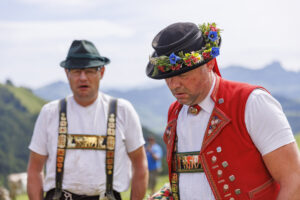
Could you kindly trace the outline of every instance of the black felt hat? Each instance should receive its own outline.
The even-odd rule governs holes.
[[[66,60],[62,61],[60,64],[61,67],[70,69],[75,68],[85,68],[98,67],[103,66],[111,62],[108,58],[101,56],[100,55],[98,51],[92,42],[85,40],[74,40],[72,43],[67,56]]]
[[[147,76],[154,79],[162,79],[178,75],[196,68],[208,62],[214,58],[219,54],[219,47],[221,42],[220,29],[216,28],[216,23],[208,24],[204,24],[197,26],[196,24],[187,22],[179,22],[168,26],[159,32],[152,41],[152,46],[155,50],[151,57],[146,69]]]

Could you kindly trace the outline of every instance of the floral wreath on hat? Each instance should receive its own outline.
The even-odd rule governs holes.
[[[154,70],[152,76],[154,76],[161,72],[175,71],[180,69],[184,67],[190,67],[196,64],[201,63],[207,60],[214,58],[219,55],[220,33],[222,30],[216,27],[216,23],[204,23],[201,25],[199,25],[199,29],[202,33],[204,37],[206,44],[203,48],[197,51],[193,51],[189,53],[184,54],[182,50],[176,56],[174,52],[167,56],[163,55],[158,57],[150,57],[150,63],[154,65]]]

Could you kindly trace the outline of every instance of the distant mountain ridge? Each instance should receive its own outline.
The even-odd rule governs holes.
[[[279,62],[274,62],[261,69],[250,69],[239,66],[232,66],[225,68],[221,70],[222,77],[227,79],[236,81],[249,83],[263,86],[273,94],[280,96],[284,96],[293,99],[300,99],[300,72],[296,72],[288,71],[283,68]]]
[[[37,89],[33,90],[34,94],[46,100],[51,100],[60,99],[68,95],[69,94],[71,94],[71,91],[69,86],[66,82],[62,81],[58,81],[56,82],[55,82]]]
[[[274,62],[264,68],[255,70],[242,67],[232,66],[221,70],[222,77],[229,80],[244,82],[263,86],[268,90],[280,101],[292,127],[295,133],[300,132],[300,72],[291,72],[284,70],[278,62]],[[112,96],[129,100],[133,105],[139,114],[142,124],[149,129],[159,134],[163,133],[167,118],[168,107],[175,99],[165,84],[157,87],[144,89],[132,89],[127,91],[111,90],[103,91]],[[56,83],[43,87],[33,91],[37,96],[50,100],[62,98],[71,93],[70,89],[67,83],[63,82],[56,82]]]

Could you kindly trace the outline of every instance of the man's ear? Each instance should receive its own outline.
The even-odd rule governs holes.
[[[69,74],[69,70],[65,68],[64,69],[67,77],[68,79]]]
[[[104,65],[103,67],[100,68],[100,75],[101,75],[100,79],[102,79],[104,75],[105,69]]]
[[[210,60],[207,64],[209,73],[211,71],[212,71],[215,65],[216,60],[214,59]]]

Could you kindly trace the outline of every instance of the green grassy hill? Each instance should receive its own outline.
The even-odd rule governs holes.
[[[23,87],[15,87],[11,85],[2,85],[2,87],[4,87],[8,89],[20,102],[30,113],[34,114],[39,113],[40,110],[42,106],[43,105],[47,102],[33,94],[31,90]],[[1,84],[0,86],[1,88]]]
[[[0,185],[6,185],[7,180],[6,176],[11,173],[23,172],[26,171],[27,163],[29,152],[28,147],[31,136],[36,118],[40,109],[45,102],[41,99],[37,97],[29,90],[25,88],[14,87],[13,85],[9,84],[4,85],[0,83]]]

